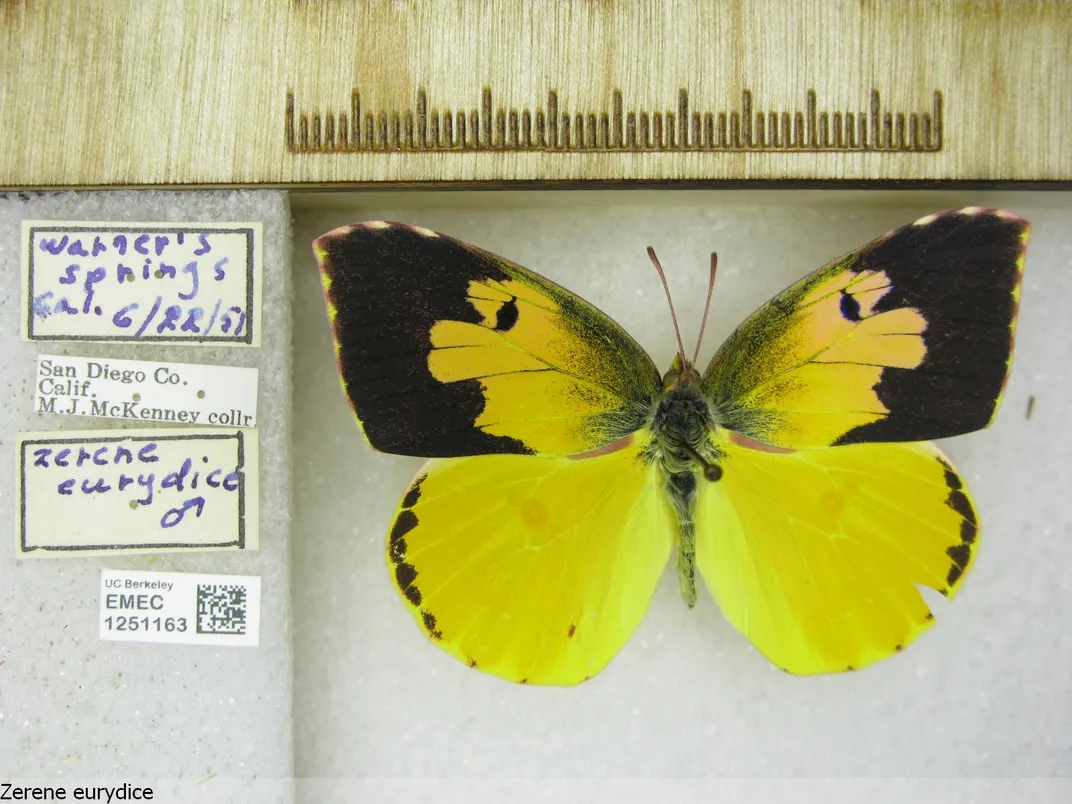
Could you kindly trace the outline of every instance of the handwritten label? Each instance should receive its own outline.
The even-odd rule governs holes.
[[[256,550],[258,542],[258,446],[256,430],[221,431],[201,428],[197,429],[20,433],[17,437],[19,532],[19,556],[200,550]]]
[[[216,575],[103,569],[101,575],[99,622],[99,639],[112,641],[173,643],[220,646],[257,646],[259,639],[261,579],[255,576]]]
[[[110,341],[210,343],[228,345],[259,345],[259,330],[262,224],[162,223],[115,224],[23,221],[24,294],[23,313],[23,339],[34,341]]]
[[[95,358],[55,355],[38,355],[35,391],[35,407],[38,413],[90,416],[246,428],[256,426],[258,372],[256,368]]]

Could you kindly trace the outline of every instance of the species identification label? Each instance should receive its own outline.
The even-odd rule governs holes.
[[[18,553],[19,557],[201,550],[250,550],[258,546],[258,443],[256,430],[197,429],[77,431],[17,434]]]

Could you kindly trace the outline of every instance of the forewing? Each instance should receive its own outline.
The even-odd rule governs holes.
[[[977,517],[965,486],[946,457],[932,444],[869,444],[785,453],[747,448],[728,440],[721,445],[723,476],[718,482],[702,484],[696,512],[697,563],[705,581],[727,619],[778,667],[799,675],[858,669],[902,650],[933,622],[933,617],[916,585],[927,586],[952,598],[970,566],[978,538]]]
[[[404,497],[391,528],[387,551],[396,585],[419,625],[434,643],[468,665],[517,683],[572,685],[594,676],[614,657],[640,624],[673,547],[675,534],[673,514],[661,485],[658,467],[645,461],[633,436],[623,449],[585,460],[504,455],[432,461],[422,471]]]
[[[547,279],[502,258],[427,229],[385,222],[369,222],[335,229],[316,240],[314,250],[321,267],[342,382],[370,444],[381,451],[431,457],[500,453],[565,455],[595,450],[641,427],[660,388],[660,377],[651,359],[623,329],[589,303]]]
[[[702,377],[702,389],[713,402],[721,425],[772,445],[800,448],[864,442],[917,441],[958,435],[987,426],[994,416],[1009,369],[1029,225],[1023,219],[1004,211],[968,208],[931,215],[894,231],[829,264],[779,294],[747,319],[718,351]]]

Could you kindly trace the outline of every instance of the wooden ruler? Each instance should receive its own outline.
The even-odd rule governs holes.
[[[191,185],[331,186],[355,183],[570,182],[637,180],[941,180],[1072,181],[1072,3],[1007,0],[817,0],[808,3],[764,0],[606,2],[495,0],[114,0],[98,4],[76,0],[0,0],[0,187]]]

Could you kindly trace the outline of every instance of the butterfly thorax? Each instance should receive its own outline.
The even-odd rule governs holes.
[[[651,423],[654,453],[664,475],[668,494],[675,510],[679,525],[679,546],[678,567],[682,592],[691,607],[696,601],[694,515],[698,483],[716,482],[721,477],[720,456],[713,446],[710,435],[715,426],[710,405],[700,389],[700,376],[692,365],[678,356],[663,380],[663,392],[655,404]]]

